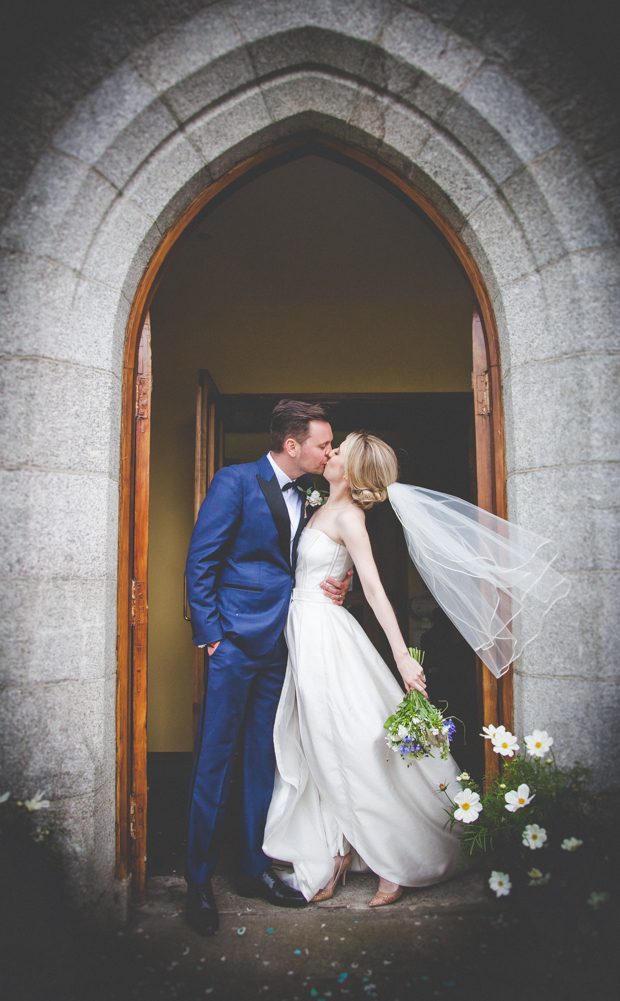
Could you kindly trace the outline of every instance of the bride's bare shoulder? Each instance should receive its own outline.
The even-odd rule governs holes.
[[[338,526],[341,531],[349,531],[354,530],[357,534],[361,531],[366,532],[365,512],[356,504],[350,504],[338,512]]]

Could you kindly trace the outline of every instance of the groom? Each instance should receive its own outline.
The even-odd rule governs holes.
[[[304,502],[314,485],[308,473],[322,474],[331,451],[332,431],[321,405],[283,399],[273,410],[271,425],[271,451],[257,462],[223,468],[215,474],[192,534],[186,569],[194,644],[208,649],[209,666],[197,736],[189,810],[186,877],[188,885],[187,921],[199,935],[213,935],[218,927],[218,916],[210,880],[219,849],[235,751],[240,739],[243,759],[242,786],[241,876],[239,891],[245,897],[259,896],[280,907],[305,906],[305,898],[279,878],[262,849],[265,822],[273,788],[275,769],[273,727],[287,662],[287,651],[283,631],[291,598],[298,540],[312,508]],[[336,604],[342,604],[350,575],[343,581],[328,580],[322,586]]]

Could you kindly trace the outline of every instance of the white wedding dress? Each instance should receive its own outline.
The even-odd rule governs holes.
[[[340,580],[353,564],[347,550],[318,530],[306,527],[300,539],[294,591],[286,627],[289,659],[274,729],[277,768],[273,796],[267,817],[264,850],[268,856],[293,863],[294,874],[287,879],[309,899],[333,877],[333,856],[354,850],[353,871],[370,871],[403,886],[427,886],[454,875],[460,842],[445,828],[447,800],[439,790],[439,783],[454,783],[448,790],[452,799],[461,786],[454,781],[458,769],[452,758],[427,757],[408,766],[392,751],[388,752],[383,724],[404,697],[400,687],[355,618],[343,608],[332,603],[319,586],[329,576]]]

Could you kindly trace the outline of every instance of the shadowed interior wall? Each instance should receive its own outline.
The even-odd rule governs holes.
[[[284,165],[260,177],[219,205],[186,240],[168,270],[152,304],[153,384],[149,574],[149,751],[191,750],[191,632],[183,617],[183,568],[193,521],[194,429],[198,369],[208,368],[221,393],[466,392],[471,389],[471,291],[465,278],[441,242],[422,220],[386,190],[345,166],[313,156]]]

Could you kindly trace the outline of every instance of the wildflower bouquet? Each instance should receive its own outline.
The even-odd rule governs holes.
[[[439,748],[441,759],[446,760],[449,753],[449,747],[455,727],[451,718],[445,719],[441,711],[431,704],[429,700],[416,690],[411,690],[397,708],[397,712],[386,720],[384,727],[388,732],[386,739],[389,748],[399,753],[408,766],[415,760],[430,756],[433,748]],[[410,655],[422,665],[425,653],[415,648],[409,648]]]

